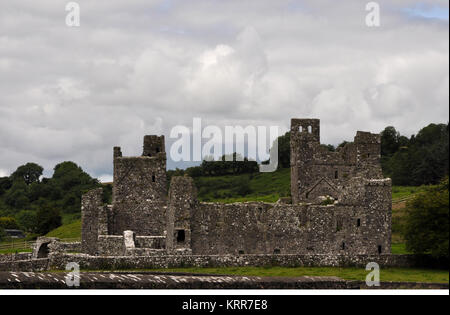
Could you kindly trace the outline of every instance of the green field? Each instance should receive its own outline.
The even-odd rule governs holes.
[[[13,249],[0,250],[0,254],[12,254],[24,252],[32,252],[32,249],[28,248],[20,249],[22,248],[19,248],[15,249],[17,248]]]
[[[286,168],[272,173],[257,173],[250,175],[248,174],[211,177],[199,177],[194,179],[198,190],[198,200],[206,202],[218,202],[227,203],[251,201],[259,201],[275,203],[281,197],[286,197],[290,195],[290,169]],[[239,195],[235,190],[235,186],[244,181],[248,181],[250,190],[249,193],[244,196]]]
[[[392,198],[394,203],[403,200],[408,199],[415,194],[425,191],[428,186],[393,186],[392,189]]]
[[[189,268],[142,270],[122,270],[126,271],[153,272],[172,273],[206,274],[223,275],[251,276],[268,277],[294,277],[311,276],[338,277],[345,280],[352,280],[365,281],[368,272],[363,268],[348,268],[326,267],[301,267],[297,268],[279,267],[238,267],[234,268]],[[382,282],[416,282],[439,283],[449,283],[449,272],[440,270],[422,269],[394,268],[380,269],[380,277]]]
[[[81,220],[77,220],[77,221],[62,226],[48,233],[46,236],[51,237],[56,237],[62,239],[66,239],[81,238]]]

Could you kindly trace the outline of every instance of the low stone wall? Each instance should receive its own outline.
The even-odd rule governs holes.
[[[151,256],[92,256],[84,254],[51,253],[47,259],[29,260],[30,255],[23,255],[28,260],[14,261],[12,257],[7,261],[0,262],[0,270],[7,271],[32,271],[49,269],[54,270],[64,270],[67,264],[73,262],[79,263],[82,270],[117,270],[183,268],[194,267],[198,268],[211,267],[234,267],[257,266],[304,267],[350,267],[365,268],[368,263],[374,262],[379,264],[381,268],[395,267],[402,268],[418,268],[429,267],[429,265],[422,265],[432,258],[424,259],[428,256],[402,255],[362,255],[354,256],[332,255],[253,255],[231,256],[199,256],[191,255],[185,251],[175,251],[168,255],[162,250],[153,250]]]
[[[124,238],[123,236],[101,235],[98,238],[98,254],[101,256],[121,256],[125,255],[125,250]]]
[[[67,263],[72,262],[79,262],[81,269],[96,270],[146,269],[182,268],[187,267],[195,267],[199,268],[208,267],[229,267],[262,266],[301,267],[352,267],[365,268],[368,263],[373,262],[377,263],[382,267],[418,267],[416,255],[379,255],[375,256],[363,255],[356,256],[328,255],[253,255],[231,256],[202,256],[186,255],[181,253],[173,255],[154,255],[150,257],[141,256],[135,257],[126,256],[118,257],[92,256],[85,255],[55,254],[50,255],[50,269],[64,269]]]
[[[20,253],[8,254],[0,255],[0,263],[5,262],[17,261],[22,260],[27,260],[31,259],[32,253],[24,252],[26,253]]]
[[[165,249],[166,237],[162,236],[136,236],[135,243],[136,248],[141,248],[160,249]]]
[[[0,271],[14,271],[19,272],[21,271],[28,272],[45,271],[49,269],[49,259],[35,259],[31,260],[25,260],[5,262],[0,262]]]
[[[67,252],[73,252],[80,253],[81,251],[81,242],[72,242],[70,243],[61,243],[61,247],[62,251]]]

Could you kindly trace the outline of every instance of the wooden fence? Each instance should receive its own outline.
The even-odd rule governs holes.
[[[3,250],[19,250],[32,249],[34,246],[36,242],[34,241],[26,241],[18,239],[13,239],[13,240],[5,242],[0,243],[0,251]],[[69,243],[80,242],[80,238],[74,238],[70,239],[61,239],[61,242]]]

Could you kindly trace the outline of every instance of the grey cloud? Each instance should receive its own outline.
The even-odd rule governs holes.
[[[10,172],[23,163],[33,161],[42,164],[49,174],[56,163],[72,159],[95,176],[110,179],[112,146],[121,145],[125,155],[140,154],[143,134],[163,133],[168,136],[171,128],[179,123],[191,127],[193,117],[202,117],[205,124],[228,125],[278,125],[286,131],[291,117],[317,117],[322,119],[322,142],[335,144],[353,137],[356,129],[378,132],[387,125],[393,125],[408,136],[430,122],[448,122],[448,86],[448,20],[415,17],[406,13],[405,8],[440,6],[448,11],[448,1],[415,0],[379,1],[382,11],[382,25],[378,30],[365,27],[365,2],[356,0],[343,1],[323,0],[308,1],[268,0],[249,1],[101,0],[97,1],[79,0],[81,8],[81,28],[69,28],[64,25],[66,1],[45,1],[7,0],[0,3],[0,167],[0,176]]]

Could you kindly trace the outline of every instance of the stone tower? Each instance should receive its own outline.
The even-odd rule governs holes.
[[[166,156],[165,149],[164,136],[144,136],[143,155],[138,157],[123,157],[120,147],[114,148],[114,177],[113,200],[113,217],[112,235],[122,235],[123,231],[128,230],[132,230],[141,235],[162,235],[166,224],[166,218],[165,211],[167,200]]]
[[[320,146],[320,119],[291,119],[291,192],[293,203],[297,203],[301,200],[300,196],[309,184],[311,180],[311,175],[309,171],[309,164],[313,163],[315,147]]]

